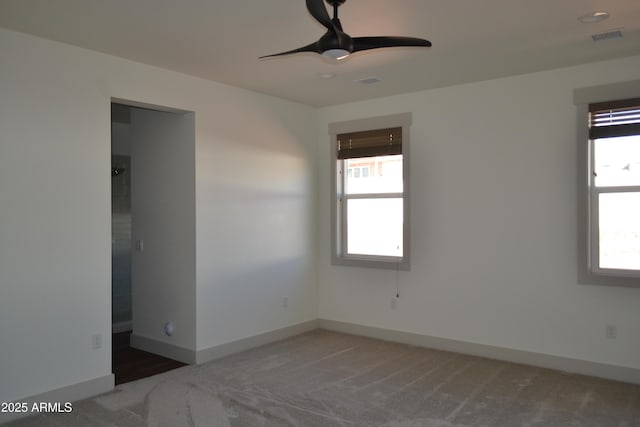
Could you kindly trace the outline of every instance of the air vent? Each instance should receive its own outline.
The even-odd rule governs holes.
[[[599,42],[601,41],[614,39],[618,38],[622,38],[622,30],[618,29],[619,30],[613,30],[606,32],[592,35],[592,38],[594,42]]]
[[[381,80],[381,79],[377,77],[368,77],[362,79],[354,80],[355,83],[357,83],[365,85],[369,85],[376,84],[382,81]]]

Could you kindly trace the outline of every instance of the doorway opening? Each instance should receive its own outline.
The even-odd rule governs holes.
[[[164,191],[162,182],[155,187],[152,180],[141,183],[140,173],[136,174],[135,168],[145,168],[144,176],[154,173],[150,170],[146,158],[158,155],[155,151],[140,147],[145,145],[148,141],[139,141],[149,127],[157,120],[160,128],[179,115],[113,102],[111,106],[111,156],[112,256],[112,367],[116,385],[168,371],[187,364],[161,355],[162,351],[144,349],[135,343],[135,336],[170,345],[173,337],[157,334],[146,324],[148,319],[156,317],[171,319],[175,312],[180,312],[179,301],[171,302],[177,306],[153,304],[154,295],[162,294],[171,283],[154,283],[150,286],[148,276],[156,274],[150,265],[157,264],[153,257],[172,257],[171,248],[144,252],[144,242],[140,230],[144,231],[148,242],[159,241],[155,237],[164,233],[171,224],[147,225],[149,217],[143,213],[155,208],[145,195],[151,193],[162,195]],[[136,128],[135,116],[143,115],[148,119],[142,132]],[[179,146],[182,141],[179,133],[175,140],[172,145]],[[145,258],[152,258],[152,263],[148,262]],[[162,153],[161,143],[157,148]]]

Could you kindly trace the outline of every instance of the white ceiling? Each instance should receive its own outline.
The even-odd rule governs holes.
[[[310,53],[260,60],[260,56],[292,49],[315,42],[326,30],[310,16],[302,0],[0,0],[0,26],[165,68],[315,106],[323,106],[554,68],[618,57],[640,54],[640,0],[349,0],[339,9],[344,30],[352,36],[391,35],[425,38],[433,42],[433,48],[395,48],[362,52],[336,63]],[[609,19],[596,24],[582,24],[576,19],[582,14],[604,9],[612,15]],[[623,38],[594,43],[590,35],[623,28]],[[373,85],[362,85],[353,80],[376,76],[383,81]],[[334,79],[320,79],[321,73],[334,73]]]

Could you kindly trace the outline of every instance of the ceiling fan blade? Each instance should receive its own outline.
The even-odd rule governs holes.
[[[281,56],[297,53],[304,52],[308,52],[321,53],[320,49],[318,45],[318,41],[305,46],[295,49],[288,51],[283,52],[259,57],[259,59]]]
[[[307,9],[312,16],[320,23],[328,29],[333,31],[334,27],[326,8],[324,4],[324,0],[306,0]]]
[[[353,52],[382,48],[393,47],[410,47],[414,46],[419,47],[431,47],[432,45],[430,41],[418,38],[406,37],[380,36],[382,37],[357,37],[353,38],[353,43],[354,47]]]

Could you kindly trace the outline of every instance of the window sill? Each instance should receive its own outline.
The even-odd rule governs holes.
[[[629,275],[621,273],[625,270],[618,270],[600,269],[595,271],[591,270],[582,273],[579,278],[579,283],[586,285],[597,285],[612,286],[627,287],[640,288],[640,276],[635,272]]]
[[[406,257],[400,258],[396,257],[374,256],[341,256],[335,255],[332,259],[332,265],[355,267],[371,268],[410,271],[410,266],[409,259]]]

